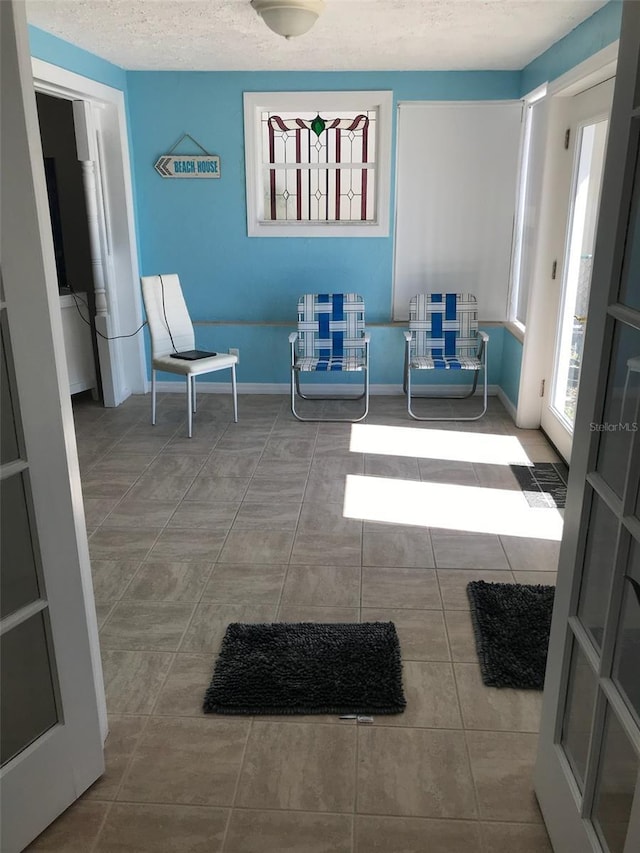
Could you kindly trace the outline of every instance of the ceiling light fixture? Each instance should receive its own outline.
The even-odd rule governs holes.
[[[325,5],[323,0],[251,0],[251,5],[257,13],[271,30],[287,39],[302,35],[310,30],[323,10]]]

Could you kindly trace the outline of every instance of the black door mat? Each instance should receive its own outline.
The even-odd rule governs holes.
[[[564,508],[566,504],[568,469],[564,462],[556,463],[535,463],[531,465],[510,465],[512,470],[529,505],[535,508]]]
[[[203,709],[206,713],[233,714],[394,714],[403,712],[406,705],[402,687],[402,670],[399,640],[393,623],[376,622],[352,624],[295,623],[253,624],[232,623],[228,626],[214,670],[212,681],[206,692]]]
[[[543,690],[555,587],[551,586],[496,583],[473,581],[466,586],[471,608],[471,615],[483,683],[488,686]]]

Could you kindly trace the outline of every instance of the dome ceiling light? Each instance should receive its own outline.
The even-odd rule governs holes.
[[[272,31],[288,39],[302,35],[310,30],[323,10],[325,5],[323,0],[251,0],[251,4],[255,11]]]

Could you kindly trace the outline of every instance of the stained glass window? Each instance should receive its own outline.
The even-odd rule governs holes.
[[[249,236],[388,236],[389,230],[392,92],[361,91],[357,92],[311,92],[245,93],[245,142],[247,189],[247,227]]]
[[[264,207],[264,219],[271,221],[347,221],[372,222],[375,217],[376,110],[362,112],[341,112],[337,115],[316,112],[261,112]]]

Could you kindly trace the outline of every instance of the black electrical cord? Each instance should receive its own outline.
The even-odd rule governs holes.
[[[129,334],[125,334],[114,336],[109,336],[105,335],[98,330],[94,328],[93,324],[83,315],[78,303],[80,302],[90,311],[88,303],[74,291],[72,287],[67,284],[69,290],[74,299],[75,306],[81,319],[91,328],[95,331],[96,335],[106,340],[112,340],[132,337],[139,333],[147,324],[146,320],[133,332]]]
[[[165,302],[164,285],[163,279],[160,273],[159,277],[161,285],[161,296],[163,313],[166,327],[175,353],[178,353],[170,328],[166,312]]]

